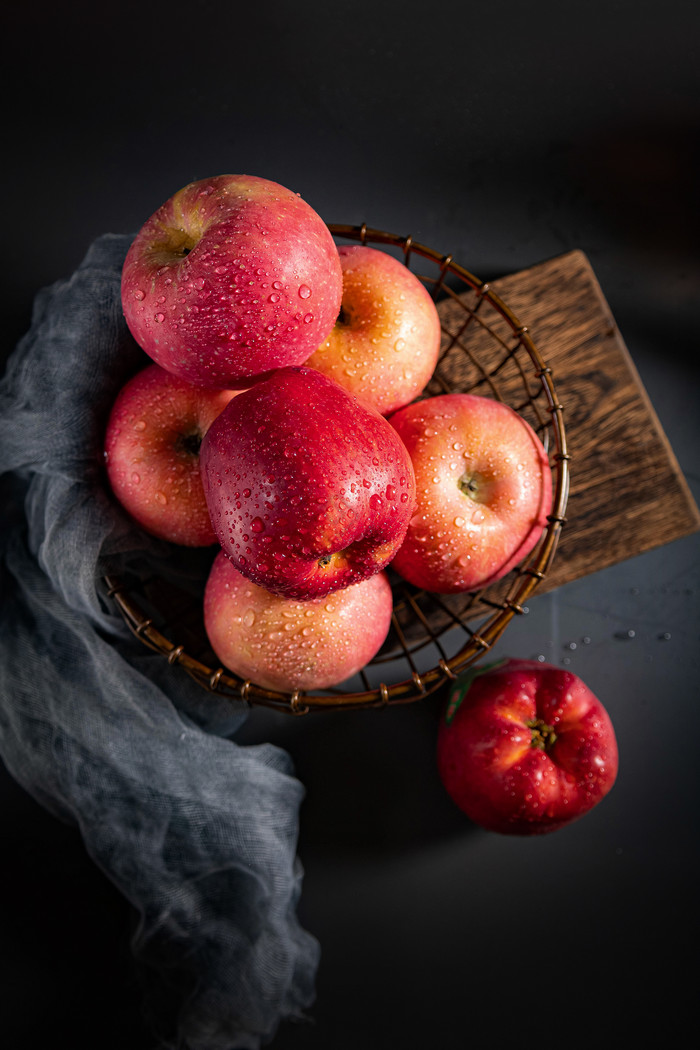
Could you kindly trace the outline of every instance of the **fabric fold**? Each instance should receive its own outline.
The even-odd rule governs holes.
[[[1,573],[0,752],[11,775],[50,812],[79,826],[88,854],[133,905],[139,920],[132,947],[144,989],[144,1004],[163,1046],[191,1050],[249,1050],[270,1041],[282,1019],[301,1016],[313,1000],[320,945],[298,924],[297,911],[303,873],[296,853],[302,789],[287,754],[273,745],[239,746],[234,737],[249,712],[245,705],[204,691],[178,668],[137,643],[106,596],[102,580],[106,572],[157,573],[196,593],[207,554],[178,548],[145,535],[116,504],[105,481],[102,457],[103,432],[111,403],[125,380],[149,360],[129,337],[120,309],[120,272],[130,237],[109,235],[97,239],[74,275],[37,295],[31,328],[11,357],[0,387],[0,468],[4,514]]]

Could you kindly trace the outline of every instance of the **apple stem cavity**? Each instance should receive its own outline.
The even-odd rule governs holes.
[[[199,457],[202,440],[202,434],[193,431],[192,433],[179,435],[176,444],[178,452],[195,457]]]
[[[474,475],[465,473],[457,480],[457,485],[461,492],[472,499],[476,499],[479,489],[478,478]]]
[[[557,734],[552,726],[548,724],[541,719],[530,719],[525,721],[525,725],[531,730],[531,747],[546,751],[550,750],[553,746],[557,739]]]

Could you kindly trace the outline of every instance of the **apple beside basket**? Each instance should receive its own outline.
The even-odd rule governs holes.
[[[200,600],[184,593],[173,594],[172,585],[156,579],[143,584],[109,575],[104,582],[128,625],[141,642],[178,666],[209,691],[294,714],[305,714],[311,711],[380,707],[422,699],[484,657],[549,572],[565,517],[569,484],[569,462],[562,406],[557,396],[552,373],[540,354],[527,327],[487,285],[447,256],[408,238],[362,226],[328,224],[336,240],[378,245],[396,254],[423,282],[437,304],[443,330],[439,360],[424,396],[455,392],[483,394],[507,403],[530,423],[547,449],[552,473],[553,503],[542,538],[529,556],[502,579],[476,592],[450,595],[433,594],[416,588],[388,570],[393,592],[392,626],[381,650],[354,679],[326,691],[275,692],[236,677],[218,664],[205,633]],[[449,630],[463,634],[463,644],[449,657],[444,636]]]

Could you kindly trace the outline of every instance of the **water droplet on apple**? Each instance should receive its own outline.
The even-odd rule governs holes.
[[[203,289],[205,284],[204,278],[198,277],[193,283],[195,288],[199,290]]]
[[[274,281],[272,285],[274,289],[280,290],[284,287],[283,286],[282,282],[278,281]]]
[[[165,494],[161,491],[157,491],[154,498],[159,504],[163,506],[167,504],[167,498]]]
[[[143,432],[146,428],[146,421],[142,419],[134,423],[133,429],[139,432]]]
[[[391,500],[395,499],[396,494],[396,490],[393,485],[389,484],[386,488],[385,494],[387,500]]]
[[[394,344],[394,350],[397,352],[401,352],[405,347],[405,340],[399,337]]]
[[[312,293],[310,288],[305,284],[301,284],[298,290],[298,293],[301,298],[305,300],[309,298]]]
[[[278,302],[280,298],[279,294],[275,292],[274,292],[270,294],[269,298],[269,302],[274,303]]]
[[[155,314],[154,319],[157,323],[162,323],[165,318],[164,313],[160,312]]]
[[[262,532],[265,527],[263,520],[259,517],[255,517],[251,522],[250,527],[252,532],[258,533]]]
[[[382,505],[382,498],[377,494],[375,493],[370,496],[369,503],[370,508],[375,511],[381,509]]]
[[[137,472],[133,472],[131,475],[131,482],[134,484],[139,484],[141,480],[140,476]]]
[[[253,609],[249,608],[244,614],[242,618],[243,624],[247,627],[251,627],[255,622],[256,617]]]
[[[315,316],[311,313],[307,313],[303,318],[304,322],[308,324],[312,322]]]
[[[466,523],[466,520],[461,516],[457,516],[454,520],[454,525],[459,528],[463,527]]]
[[[134,298],[139,301],[141,301],[145,298],[145,294],[143,290],[138,289],[134,291]]]

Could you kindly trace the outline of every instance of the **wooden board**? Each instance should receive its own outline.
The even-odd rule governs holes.
[[[573,251],[494,282],[490,285],[529,330],[546,364],[552,369],[557,395],[562,404],[571,463],[571,484],[565,525],[553,565],[538,594],[699,530],[700,513],[647,395],[587,257],[580,251]],[[447,322],[455,304],[445,301],[437,307]]]

